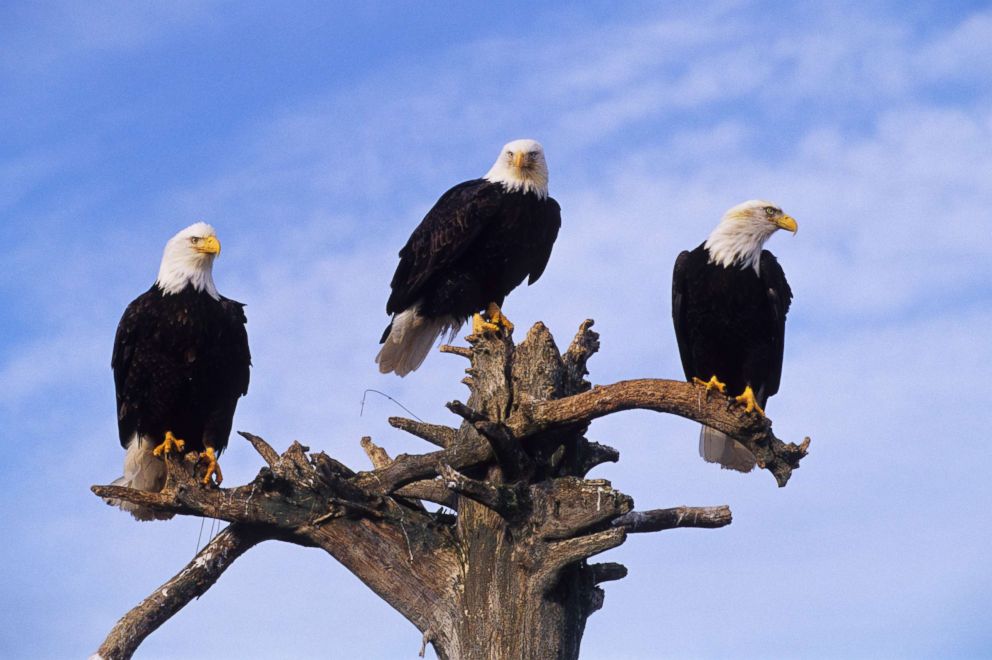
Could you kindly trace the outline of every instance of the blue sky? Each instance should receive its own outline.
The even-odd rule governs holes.
[[[384,424],[396,408],[379,398],[358,407],[364,388],[384,389],[427,420],[454,423],[442,403],[463,396],[460,359],[436,354],[408,379],[380,376],[373,365],[396,250],[445,188],[486,171],[503,143],[519,136],[542,140],[564,221],[548,271],[536,286],[515,291],[505,309],[520,329],[543,319],[563,345],[585,317],[596,318],[603,349],[590,365],[593,382],[681,375],[670,319],[670,272],[677,252],[700,243],[726,208],[747,198],[771,198],[799,220],[800,233],[770,240],[797,294],[789,320],[783,388],[767,407],[781,438],[813,437],[812,452],[784,490],[766,473],[744,476],[716,469],[697,457],[695,425],[640,411],[597,421],[590,436],[619,448],[622,461],[594,472],[633,496],[639,508],[729,503],[736,517],[731,527],[634,537],[604,558],[628,564],[630,578],[606,585],[606,606],[589,620],[584,657],[992,657],[992,574],[987,557],[992,528],[986,375],[992,366],[992,8],[986,3],[601,3],[535,8],[533,3],[294,3],[13,3],[0,7],[0,260],[0,422],[7,448],[2,462],[5,586],[0,601],[0,656],[76,658],[93,651],[118,617],[188,561],[196,543],[198,520],[139,525],[88,493],[121,473],[108,356],[123,306],[152,283],[165,240],[196,219],[214,223],[225,248],[214,274],[223,294],[246,302],[255,364],[251,390],[240,405],[234,427],[259,433],[280,449],[296,438],[359,469],[367,465],[357,440],[367,433],[393,453],[427,449]],[[329,558],[295,546],[267,544],[241,558],[214,588],[149,638],[138,657],[328,657],[415,657],[420,634]],[[246,444],[234,437],[223,461],[228,484],[249,481],[260,465]],[[190,632],[203,621],[211,637]]]

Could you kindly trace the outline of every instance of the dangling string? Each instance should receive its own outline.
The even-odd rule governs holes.
[[[363,391],[363,396],[361,401],[360,416],[363,414],[367,395],[370,392],[378,394],[386,398],[394,403],[418,421],[423,422],[423,420],[409,409],[391,396],[381,391],[374,389],[367,389]]]
[[[205,518],[201,517],[201,522],[198,536],[196,544],[196,548],[194,554],[194,556],[199,552],[202,536],[204,525]]]

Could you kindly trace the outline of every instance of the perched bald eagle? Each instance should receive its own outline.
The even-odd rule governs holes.
[[[207,469],[203,483],[221,482],[222,477],[217,458],[227,445],[237,401],[248,390],[250,359],[243,305],[220,295],[212,278],[212,265],[221,248],[213,227],[202,222],[183,229],[167,242],[155,285],[128,305],[118,325],[111,362],[115,380],[119,439],[126,452],[123,476],[113,483],[145,491],[160,491],[166,481],[165,465],[161,457],[164,452],[190,450],[200,452]],[[107,500],[140,520],[165,519],[172,516],[124,502]]]
[[[762,249],[766,240],[779,228],[797,232],[797,222],[769,201],[751,200],[729,209],[705,242],[691,251],[683,251],[675,262],[672,290],[672,308],[675,330],[685,375],[688,380],[723,393],[741,393],[735,400],[745,405],[748,413],[755,411],[762,415],[767,399],[778,391],[782,369],[785,321],[792,297],[784,272],[771,252]],[[719,463],[724,467],[747,472],[755,466],[755,457],[744,446],[720,432],[704,426],[700,436],[700,454],[706,461]]]
[[[402,377],[419,367],[438,337],[447,332],[452,336],[473,313],[473,333],[511,331],[513,326],[500,310],[506,295],[525,279],[532,285],[544,272],[560,227],[560,206],[548,194],[548,172],[542,146],[534,140],[517,140],[506,144],[485,177],[460,183],[441,196],[399,252],[400,262],[391,281],[392,291],[385,308],[392,318],[381,338],[382,348],[375,359],[382,373],[394,372]],[[477,314],[486,309],[488,321]]]

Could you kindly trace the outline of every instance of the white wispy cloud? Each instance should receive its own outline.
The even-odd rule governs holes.
[[[987,10],[974,13],[948,32],[940,35],[932,41],[924,45],[914,58],[914,63],[926,71],[932,80],[949,80],[953,81],[970,80],[981,84],[992,71],[992,11]]]
[[[8,75],[28,76],[51,75],[77,58],[92,55],[111,55],[136,51],[180,29],[188,27],[209,17],[212,11],[211,3],[180,1],[167,3],[135,3],[118,1],[107,3],[83,3],[69,2],[37,3],[5,8],[5,28],[0,28],[5,44],[0,53],[0,68]]]

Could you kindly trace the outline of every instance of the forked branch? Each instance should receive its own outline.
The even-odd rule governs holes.
[[[546,590],[552,587],[558,579],[559,571],[569,565],[621,545],[626,537],[626,531],[620,527],[557,542],[550,544],[547,554],[548,561],[535,577],[534,583],[540,590]]]

